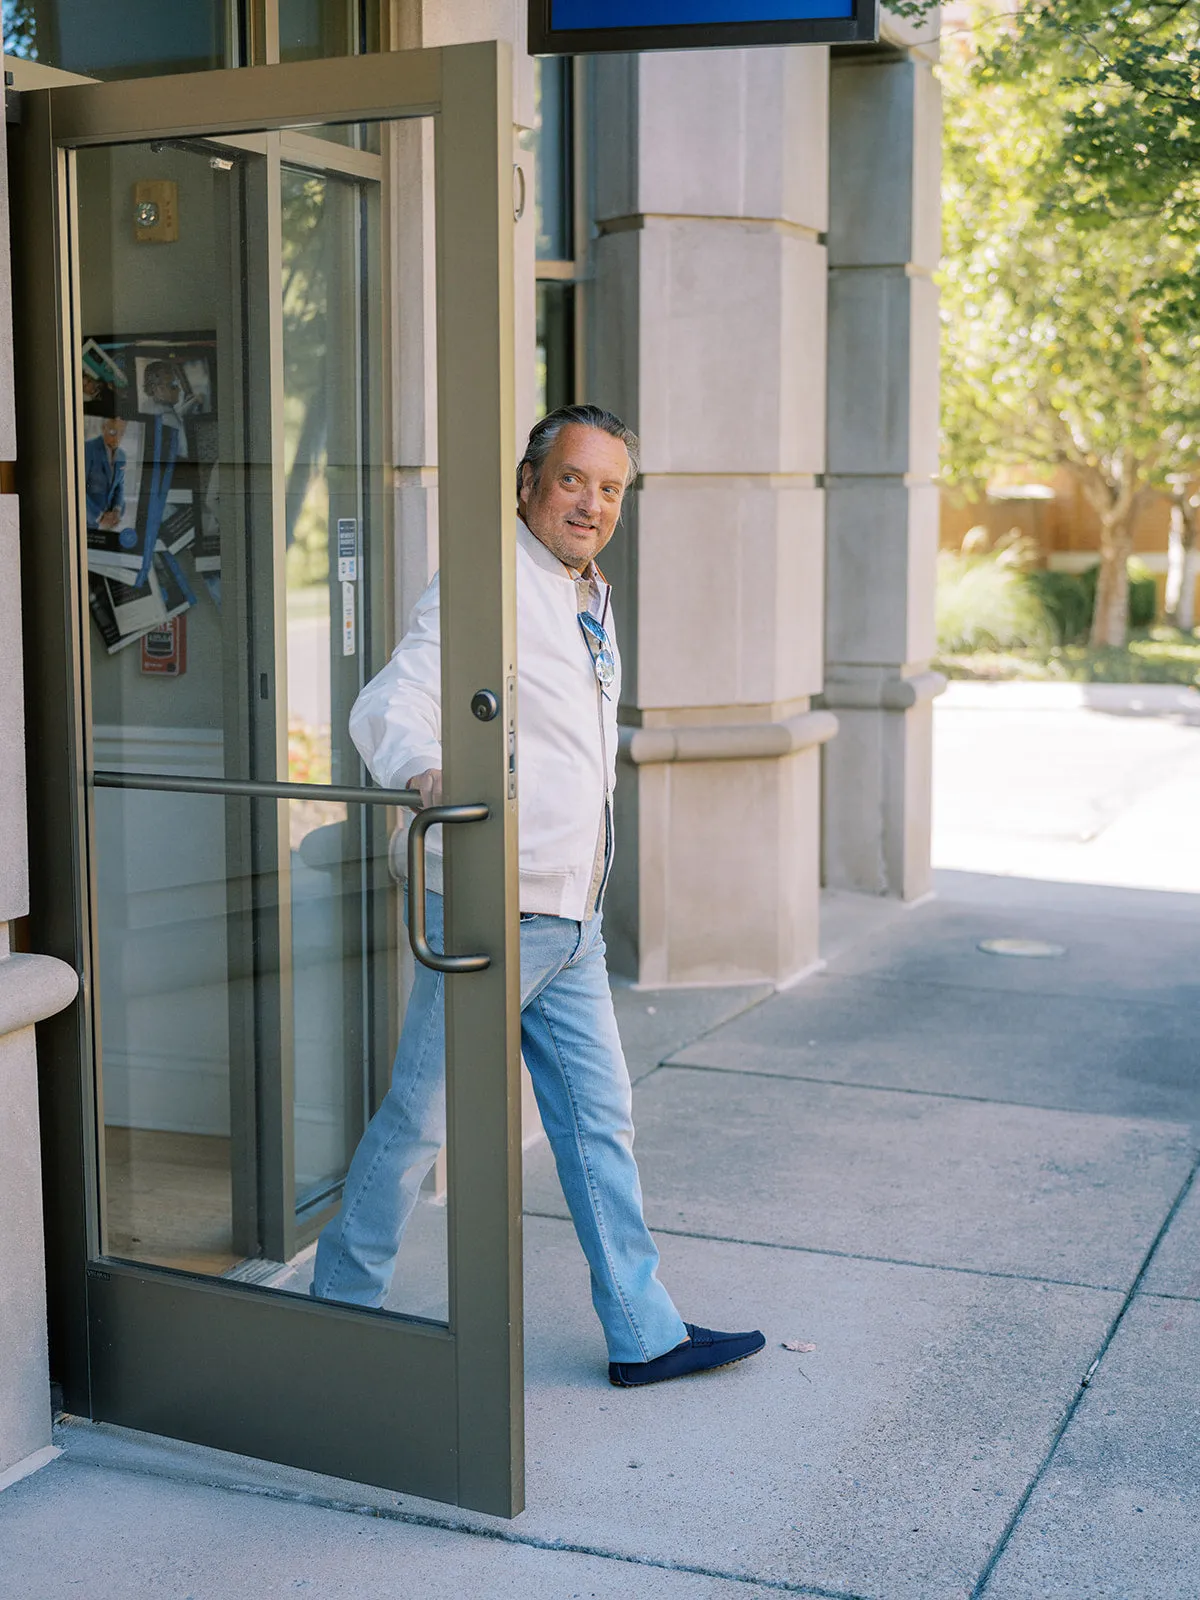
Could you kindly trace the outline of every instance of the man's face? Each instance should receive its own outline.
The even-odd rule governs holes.
[[[624,442],[599,429],[575,422],[564,426],[553,441],[536,487],[528,463],[523,469],[519,508],[530,531],[564,564],[581,572],[612,538],[619,515],[630,461]]]
[[[124,419],[107,418],[102,421],[101,432],[105,444],[109,450],[115,450],[120,444],[126,429],[126,423]]]
[[[151,375],[144,385],[147,395],[157,403],[173,408],[180,398],[182,390],[178,377],[168,369],[161,369]]]

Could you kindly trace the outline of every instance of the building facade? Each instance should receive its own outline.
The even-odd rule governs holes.
[[[643,462],[608,557],[625,663],[616,867],[606,914],[613,970],[644,985],[791,981],[816,965],[821,885],[913,901],[929,891],[933,591],[938,535],[936,472],[939,127],[935,32],[888,21],[879,47],[676,52],[531,62],[518,0],[395,0],[381,5],[197,4],[173,9],[162,37],[119,27],[120,5],[5,4],[10,146],[19,157],[29,93],[50,83],[144,77],[501,39],[512,41],[514,446],[541,410],[585,398],[615,409],[642,437]],[[273,648],[287,688],[265,738],[294,782],[351,783],[345,713],[358,685],[346,662],[382,662],[438,563],[436,169],[427,118],[374,133],[365,125],[284,135],[263,180],[281,221],[260,245],[284,281],[273,331],[281,453]],[[222,184],[254,193],[257,147],[220,154],[187,139],[80,153],[81,344],[87,462],[90,746],[96,767],[210,775],[240,728],[238,698],[266,677],[230,654],[231,566],[205,544],[215,492],[202,471],[206,415],[217,438],[235,401],[213,350],[235,335],[224,263],[261,247]],[[156,978],[167,944],[144,937],[159,879],[146,878],[142,857],[170,852],[189,894],[214,894],[225,869],[183,813],[98,809],[90,876],[51,885],[36,840],[56,797],[45,752],[25,737],[26,709],[47,692],[38,548],[21,507],[40,469],[43,423],[21,396],[37,354],[22,339],[26,286],[41,269],[26,196],[8,217],[16,297],[0,284],[0,610],[0,1256],[8,1289],[0,1313],[0,1479],[45,1460],[51,1422],[44,1258],[55,1253],[58,1171],[40,1169],[36,1024],[68,1012],[97,976],[55,956],[42,896],[90,897],[108,970],[137,968],[142,988],[104,1035],[106,1170],[116,1196],[119,1152],[154,1134],[229,1139],[238,1034],[211,1021],[236,960],[232,932],[185,981]],[[154,528],[176,526],[185,596],[170,614],[170,575],[149,547],[160,603],[151,628],[112,582],[135,566],[107,536],[138,472],[152,501],[165,415],[181,417],[199,488],[162,490]],[[327,1202],[340,1171],[329,1089],[302,1049],[325,1004],[353,1011],[352,998],[314,988],[303,1027],[294,1009],[296,1104],[310,1094],[292,1157]],[[328,848],[346,815],[319,800],[278,826],[312,901],[289,938],[333,926]],[[241,1271],[236,1225],[210,1260],[194,1240],[175,1262],[186,1271]],[[114,404],[119,430],[90,399],[128,369],[141,398]],[[370,600],[335,573],[357,558],[375,577]],[[51,1333],[61,1342],[71,1306],[51,1293]],[[239,348],[254,369],[257,327],[249,320]]]

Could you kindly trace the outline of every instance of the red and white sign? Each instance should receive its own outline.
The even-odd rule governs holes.
[[[186,614],[180,613],[143,635],[141,642],[141,671],[148,674],[178,677],[186,672],[187,639]]]

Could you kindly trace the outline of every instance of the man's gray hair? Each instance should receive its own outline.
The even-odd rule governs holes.
[[[531,431],[525,452],[517,469],[517,494],[519,502],[523,487],[522,479],[524,466],[529,463],[532,474],[532,488],[538,486],[545,461],[557,436],[567,425],[576,424],[601,430],[624,443],[629,457],[629,465],[625,487],[637,476],[640,463],[640,448],[637,435],[612,412],[590,404],[561,406],[539,420]]]

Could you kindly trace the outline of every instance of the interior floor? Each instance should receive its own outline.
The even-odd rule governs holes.
[[[306,1295],[311,1282],[315,1244],[309,1244],[288,1264],[250,1260],[233,1249],[230,1139],[222,1136],[176,1133],[108,1125],[105,1130],[107,1201],[106,1253],[123,1259],[211,1276],[233,1276],[242,1281]],[[435,1321],[448,1321],[447,1210],[430,1192],[416,1208],[406,1231],[401,1264],[385,1305],[387,1310]]]
[[[145,1263],[213,1275],[221,1275],[243,1258],[233,1250],[230,1139],[223,1136],[167,1132],[107,1125],[105,1131],[107,1187],[107,1253]]]

